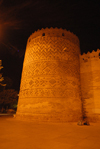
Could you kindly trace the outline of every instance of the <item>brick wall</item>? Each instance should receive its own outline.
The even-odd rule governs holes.
[[[98,48],[97,51],[92,51],[92,53],[88,52],[87,54],[80,55],[80,70],[81,82],[82,98],[84,101],[84,107],[86,111],[88,117],[93,120],[98,119],[100,119],[99,117],[100,113],[100,53],[99,55],[100,51]]]
[[[79,56],[80,52],[79,41],[77,37],[72,33],[68,31],[61,29],[54,28],[49,29],[47,28],[45,29],[39,30],[31,35],[28,40],[27,45],[24,61],[20,89],[18,107],[17,112],[17,116],[19,115],[20,116],[24,115],[32,116],[33,119],[38,119],[41,121],[47,120],[52,121],[78,121],[80,118],[82,113],[81,112],[81,100],[80,79],[80,75]]]

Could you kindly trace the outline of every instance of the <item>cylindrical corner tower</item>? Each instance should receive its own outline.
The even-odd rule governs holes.
[[[51,29],[45,28],[47,29],[42,29],[35,32],[30,36],[28,40],[27,45],[24,61],[21,81],[19,97],[17,113],[16,112],[16,117],[22,118],[30,118],[35,120],[44,121],[61,121],[59,122],[66,121],[77,121],[81,116],[81,106],[80,81],[79,58],[80,50],[79,41],[76,35],[75,35],[69,31],[64,30],[55,28],[56,29],[50,28]]]

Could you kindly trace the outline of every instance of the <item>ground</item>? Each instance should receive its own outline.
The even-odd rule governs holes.
[[[29,121],[20,121],[11,116],[0,116],[0,149],[99,149],[100,147],[100,124],[98,123],[90,123],[90,125],[88,126],[80,126],[76,124],[78,123],[40,123]]]

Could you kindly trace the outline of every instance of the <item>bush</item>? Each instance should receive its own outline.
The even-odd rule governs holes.
[[[5,90],[2,90],[4,91],[0,92],[0,109],[2,109],[6,110],[13,107],[13,109],[16,104],[17,106],[18,98],[18,92],[13,89],[9,89]]]

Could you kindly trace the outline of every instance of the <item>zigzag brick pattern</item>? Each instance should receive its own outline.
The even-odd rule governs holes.
[[[46,29],[39,30],[31,35],[28,40],[26,50],[24,61],[21,81],[19,98],[17,114],[15,115],[18,117],[31,117],[31,119],[42,121],[77,121],[81,116],[81,102],[80,79],[79,56],[80,52],[79,41],[76,35],[68,31],[61,29],[46,28]]]

